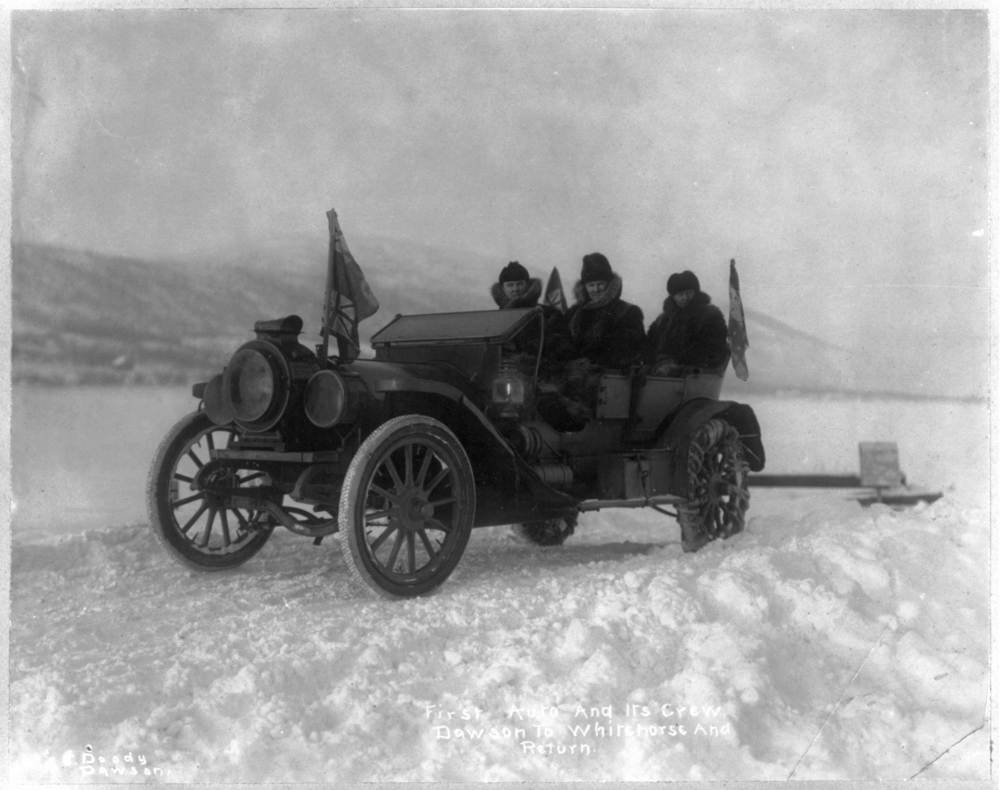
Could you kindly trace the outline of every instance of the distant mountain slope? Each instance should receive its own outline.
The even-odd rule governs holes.
[[[488,295],[489,283],[483,281],[482,272],[498,270],[507,260],[449,248],[383,237],[351,236],[347,241],[381,304],[379,314],[361,327],[371,332],[393,315],[451,310],[489,309],[494,306]],[[287,235],[240,249],[227,248],[212,255],[185,260],[186,264],[200,267],[221,267],[275,277],[288,278],[319,295],[313,298],[316,321],[319,320],[329,242],[321,236]]]
[[[251,337],[254,321],[297,313],[305,320],[304,344],[317,343],[325,277],[326,244],[300,239],[277,239],[263,248],[198,260],[155,262],[27,243],[13,245],[13,380],[58,384],[91,383],[181,383],[202,380],[220,370],[238,345]],[[481,272],[494,270],[497,262],[482,255],[384,238],[360,238],[350,244],[382,306],[378,314],[361,325],[362,342],[397,314],[494,308]],[[772,391],[883,393],[894,388],[865,378],[864,368],[852,352],[767,315],[747,309],[750,381],[741,383],[733,374],[727,377],[725,395]]]
[[[250,337],[254,321],[296,313],[305,320],[304,343],[319,335],[327,252],[322,248],[304,257],[298,249],[280,259],[262,253],[258,259],[154,262],[20,242],[12,247],[13,380],[55,383],[167,383],[199,380],[221,368],[237,345]],[[475,279],[483,261],[470,268],[465,255],[376,239],[364,245],[365,273],[382,306],[378,315],[360,325],[363,342],[396,314],[491,308],[486,288]]]
[[[756,324],[776,335],[804,340],[812,346],[840,351],[848,350],[842,346],[796,328],[784,322],[753,309],[745,308],[745,314],[750,324]]]
[[[862,381],[861,370],[849,350],[752,309],[745,309],[750,345],[746,353],[750,375],[747,382],[742,382],[730,371],[725,383],[724,397],[735,397],[742,393],[783,391],[816,392],[865,392],[869,387]]]

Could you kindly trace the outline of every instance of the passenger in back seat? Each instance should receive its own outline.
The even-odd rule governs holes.
[[[699,372],[723,372],[730,356],[727,323],[722,313],[711,301],[709,295],[701,291],[698,277],[690,270],[670,275],[667,282],[668,297],[663,304],[663,311],[649,328],[642,360],[649,365],[651,375],[683,376]]]

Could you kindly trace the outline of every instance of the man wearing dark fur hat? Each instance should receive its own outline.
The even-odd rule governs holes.
[[[620,276],[614,273],[607,258],[601,252],[584,255],[580,281],[574,287],[575,302],[566,315],[578,355],[603,368],[622,370],[639,361],[645,334],[643,315],[640,307],[621,300],[622,282]]]
[[[729,359],[728,332],[726,321],[722,313],[711,301],[709,295],[701,291],[698,279],[694,273],[688,270],[670,275],[667,282],[668,296],[663,305],[663,311],[650,327],[644,351],[644,361],[650,364],[652,375],[681,376],[696,372],[722,372]]]
[[[491,286],[491,295],[500,309],[532,307],[538,305],[542,292],[541,279],[531,278],[526,268],[517,261],[511,261],[501,272],[497,282]],[[550,305],[543,303],[544,317],[544,348],[540,371],[543,376],[562,366],[573,354],[574,349],[566,320],[562,313]],[[533,373],[538,350],[539,332],[538,323],[525,328],[515,339],[511,349],[515,363],[522,372]]]
[[[570,330],[576,349],[576,358],[567,365],[565,404],[576,419],[585,420],[593,415],[601,375],[606,370],[623,371],[640,361],[645,334],[643,315],[640,308],[621,299],[622,282],[620,276],[614,273],[607,258],[601,252],[584,255],[580,281],[574,287],[575,304],[566,312]]]

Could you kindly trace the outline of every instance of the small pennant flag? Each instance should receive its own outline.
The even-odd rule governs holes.
[[[327,284],[324,305],[322,333],[323,340],[322,355],[325,359],[328,339],[331,332],[337,336],[339,357],[343,359],[354,359],[360,354],[360,342],[358,332],[358,323],[376,313],[380,306],[372,292],[360,268],[348,248],[339,224],[335,210],[331,209],[327,214],[329,223],[330,237]]]
[[[748,379],[748,369],[745,356],[746,349],[749,345],[747,336],[745,318],[739,288],[739,275],[738,277],[734,258],[730,263],[730,270],[729,291],[730,307],[728,331],[732,355],[732,364],[738,378],[744,381]]]
[[[567,310],[567,304],[558,270],[555,266],[551,273],[547,284],[544,298],[546,303],[554,307],[564,314]]]

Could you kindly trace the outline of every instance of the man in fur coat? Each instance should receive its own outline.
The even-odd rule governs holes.
[[[576,358],[567,365],[566,406],[580,421],[593,416],[601,375],[605,370],[621,372],[640,362],[645,333],[643,314],[640,308],[621,299],[622,280],[612,269],[607,258],[601,252],[584,255],[580,281],[574,287],[575,304],[568,310],[567,317],[571,334],[576,347]]]
[[[663,305],[663,311],[650,327],[644,351],[644,361],[650,364],[652,375],[681,376],[697,372],[722,372],[729,359],[728,332],[726,321],[722,313],[711,301],[709,295],[701,291],[698,279],[692,271],[671,274],[667,282],[668,296]]]
[[[542,284],[539,278],[531,278],[525,267],[517,261],[511,261],[500,273],[498,281],[491,286],[491,296],[500,309],[523,308],[537,306],[542,294]],[[541,377],[556,375],[574,354],[574,348],[566,320],[562,313],[553,306],[543,303],[544,317],[544,349],[541,362],[540,373]],[[515,337],[509,350],[517,368],[526,374],[533,374],[538,351],[539,335],[539,324],[534,322]]]
[[[645,337],[644,319],[640,307],[621,300],[622,282],[620,276],[614,273],[607,258],[601,252],[584,255],[580,281],[574,287],[575,303],[566,314],[578,358],[586,358],[590,363],[604,368],[621,371],[638,362]]]

